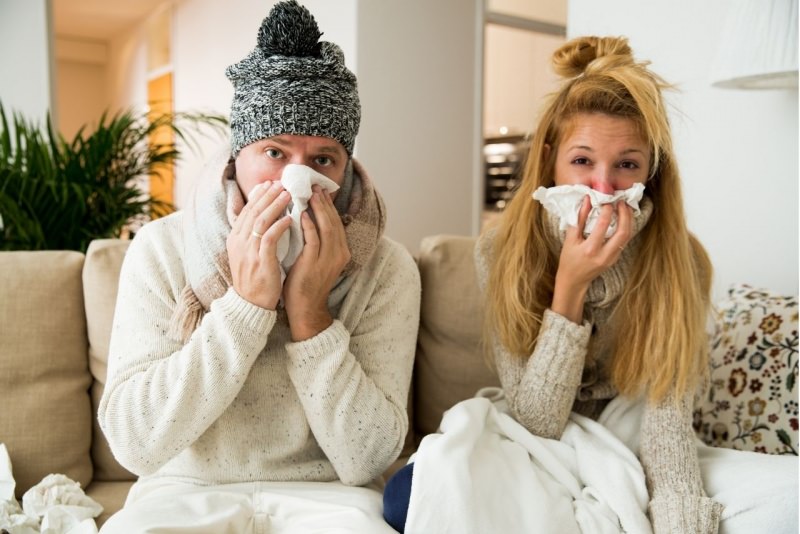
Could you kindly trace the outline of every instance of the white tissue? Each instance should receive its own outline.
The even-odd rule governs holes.
[[[94,518],[103,511],[103,507],[85,494],[78,483],[61,474],[49,474],[38,484],[29,489],[23,496],[23,507],[19,506],[14,495],[15,481],[12,473],[10,457],[4,444],[0,443],[0,528],[7,530],[11,534],[97,534],[97,529]]]
[[[23,496],[23,509],[27,515],[42,518],[42,530],[44,533],[49,526],[55,532],[68,532],[84,520],[96,517],[103,511],[103,507],[84,493],[79,484],[63,474],[49,474],[42,481],[28,490]]]
[[[0,504],[0,527],[11,534],[39,534],[39,521],[29,516],[25,515],[15,500],[3,500]]]
[[[16,483],[13,476],[10,458],[6,447],[4,443],[0,443],[0,500],[4,501],[11,500],[15,500],[14,492]]]
[[[564,230],[569,226],[576,227],[578,222],[578,214],[584,198],[589,195],[591,207],[584,229],[584,235],[589,235],[595,227],[600,214],[600,207],[605,204],[614,204],[623,199],[634,211],[636,216],[640,214],[639,204],[644,192],[644,184],[636,183],[629,189],[616,191],[612,194],[604,194],[585,185],[566,185],[547,188],[539,187],[532,195],[533,199],[538,200],[548,212],[560,218],[559,230]],[[609,238],[616,232],[617,224],[617,215],[615,211],[612,215],[612,220],[606,232],[605,238]]]
[[[333,181],[307,166],[295,164],[287,164],[282,173],[281,183],[286,191],[291,195],[292,202],[286,210],[285,215],[289,215],[292,220],[291,225],[278,242],[277,247],[277,256],[281,265],[282,283],[285,278],[286,273],[296,260],[302,251],[304,243],[303,232],[301,222],[301,215],[307,209],[312,193],[312,186],[317,185],[332,193],[338,190],[339,186]]]
[[[0,528],[7,530],[11,534],[39,534],[39,523],[38,519],[27,516],[22,509],[16,500],[14,492],[16,484],[14,479],[9,455],[5,444],[0,443]]]

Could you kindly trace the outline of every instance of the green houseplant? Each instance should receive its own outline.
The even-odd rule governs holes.
[[[95,130],[87,134],[83,127],[70,142],[54,132],[48,116],[45,127],[39,127],[16,113],[10,119],[0,103],[0,250],[26,250],[59,249],[85,251],[92,239],[118,237],[126,226],[133,221],[167,213],[173,209],[171,205],[152,198],[140,188],[136,178],[148,175],[157,175],[182,155],[175,143],[155,144],[148,142],[151,134],[161,128],[168,128],[180,139],[191,145],[203,129],[222,131],[227,122],[225,118],[215,115],[188,113],[168,114],[153,116],[128,110],[111,115],[103,113]]]

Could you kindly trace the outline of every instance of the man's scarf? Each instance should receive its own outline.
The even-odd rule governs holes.
[[[232,285],[232,279],[226,245],[227,237],[246,202],[235,180],[235,164],[229,157],[229,151],[222,151],[207,163],[184,213],[184,266],[187,283],[180,295],[171,320],[170,334],[185,343],[198,326],[213,301],[223,296]],[[386,215],[384,203],[362,166],[353,159],[353,177],[347,210],[341,216],[351,257],[342,274],[346,278],[366,264],[374,252],[385,228]]]

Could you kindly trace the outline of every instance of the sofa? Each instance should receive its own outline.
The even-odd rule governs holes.
[[[85,254],[70,251],[0,252],[0,390],[3,394],[3,407],[0,411],[0,443],[6,444],[13,468],[17,499],[49,473],[61,473],[80,483],[88,495],[104,507],[98,526],[122,506],[135,477],[116,462],[97,423],[96,412],[105,381],[109,342],[120,267],[129,241],[111,239],[93,241]],[[711,385],[699,399],[694,423],[700,437],[717,445],[781,454],[797,454],[797,397],[792,376],[797,376],[797,299],[740,286],[718,307],[712,333]],[[421,316],[414,373],[408,402],[410,429],[402,455],[385,476],[402,466],[424,436],[436,430],[445,410],[485,386],[498,385],[498,379],[487,364],[481,340],[482,315],[472,257],[475,239],[471,237],[438,235],[423,239],[416,259],[422,282]]]

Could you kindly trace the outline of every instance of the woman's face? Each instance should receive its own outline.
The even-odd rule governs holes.
[[[581,184],[603,193],[610,194],[617,190],[627,189],[636,183],[644,183],[649,175],[650,153],[648,145],[640,135],[635,123],[630,119],[595,113],[577,114],[572,118],[558,147],[555,165],[555,185],[572,185]]]
[[[249,194],[256,185],[268,181],[280,180],[285,166],[290,163],[304,165],[312,168],[341,186],[344,179],[344,172],[349,158],[345,149],[338,141],[326,137],[284,134],[254,142],[242,148],[235,160],[236,180],[245,198],[249,198]]]

